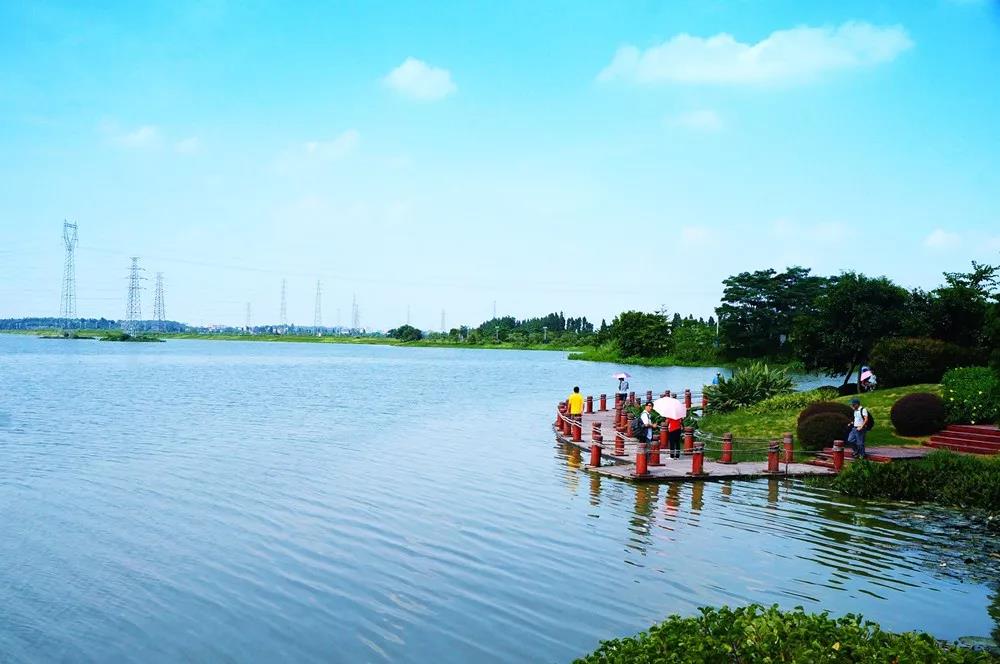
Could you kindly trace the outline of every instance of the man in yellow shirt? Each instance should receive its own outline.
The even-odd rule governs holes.
[[[582,420],[582,417],[584,405],[584,398],[580,392],[579,386],[575,386],[573,389],[573,393],[567,399],[570,417],[571,419]]]

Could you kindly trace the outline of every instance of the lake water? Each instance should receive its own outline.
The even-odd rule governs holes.
[[[613,392],[610,365],[569,362],[559,353],[305,344],[181,341],[158,344],[116,344],[0,335],[0,660],[456,662],[565,662],[594,648],[600,639],[634,633],[673,612],[692,613],[700,605],[752,602],[862,613],[891,629],[924,629],[946,639],[990,633],[987,551],[974,541],[977,525],[951,512],[923,507],[852,502],[793,480],[636,487],[583,472],[579,456],[553,442],[553,405],[578,383],[585,393]],[[632,386],[640,390],[697,387],[711,379],[713,369],[635,369]]]

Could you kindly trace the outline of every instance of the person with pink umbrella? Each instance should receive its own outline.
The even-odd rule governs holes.
[[[665,421],[661,426],[667,426],[669,455],[673,460],[681,457],[680,447],[682,428],[682,421],[687,414],[687,410],[683,403],[673,397],[662,397],[653,402],[653,409],[663,417]]]

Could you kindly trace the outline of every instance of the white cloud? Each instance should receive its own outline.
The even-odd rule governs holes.
[[[162,143],[162,135],[160,129],[153,125],[146,125],[130,130],[123,130],[113,125],[107,125],[104,129],[112,142],[118,146],[133,149],[146,149],[159,147]]]
[[[184,154],[192,154],[200,151],[201,147],[201,142],[199,138],[195,137],[189,137],[177,141],[174,145],[174,150],[179,153]]]
[[[710,239],[712,235],[710,229],[700,226],[686,226],[681,229],[681,238],[684,243],[689,244],[696,244],[704,242]]]
[[[457,87],[452,80],[450,72],[446,69],[434,67],[418,59],[408,57],[404,62],[385,76],[382,83],[402,95],[420,101],[432,101],[441,99],[456,91]]]
[[[931,232],[924,240],[924,246],[933,249],[947,249],[957,247],[961,242],[961,238],[958,234],[945,231],[939,228]]]
[[[705,132],[716,132],[722,129],[724,125],[722,118],[716,111],[708,109],[703,109],[684,112],[669,118],[670,123],[679,126],[689,129]]]
[[[670,83],[753,84],[792,82],[811,79],[826,72],[869,66],[890,61],[914,44],[903,26],[880,27],[862,22],[848,22],[836,27],[817,28],[805,26],[776,31],[757,43],[740,43],[730,34],[722,33],[706,38],[682,34],[643,51],[631,44],[620,48],[609,65],[599,73],[598,80],[605,81],[620,79],[641,84]]]
[[[357,149],[361,139],[360,131],[353,129],[348,129],[333,139],[326,141],[314,141],[306,142],[303,147],[306,154],[325,160],[331,160],[343,158]]]

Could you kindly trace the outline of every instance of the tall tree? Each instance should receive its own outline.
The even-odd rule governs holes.
[[[668,320],[665,315],[635,311],[627,311],[618,315],[612,322],[608,330],[610,338],[615,342],[622,357],[656,357],[666,354],[670,348],[670,329]]]
[[[820,371],[832,376],[845,374],[844,384],[848,383],[854,370],[866,362],[874,344],[882,338],[897,335],[901,330],[910,293],[883,277],[873,278],[847,271],[815,301],[814,310],[797,317],[794,332],[794,346],[808,370]]]

